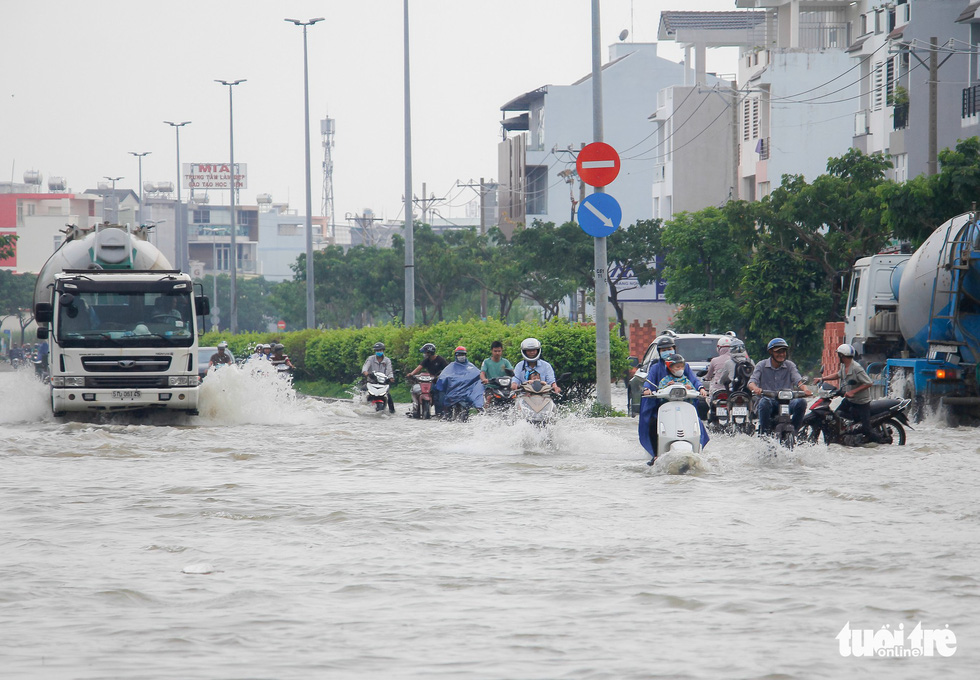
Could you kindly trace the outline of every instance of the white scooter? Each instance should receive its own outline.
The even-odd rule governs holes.
[[[671,474],[684,474],[690,471],[703,469],[701,457],[701,426],[697,410],[689,400],[698,399],[699,393],[682,385],[669,385],[643,398],[655,398],[663,401],[658,410],[657,429],[657,456],[652,463]]]
[[[517,395],[515,402],[517,410],[520,416],[535,426],[543,427],[553,420],[557,414],[557,408],[553,399],[553,393],[551,385],[540,380],[523,382],[516,391]]]

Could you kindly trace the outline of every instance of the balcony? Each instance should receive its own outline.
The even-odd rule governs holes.
[[[977,115],[980,111],[980,85],[974,85],[962,90],[962,104],[961,117],[965,118]]]

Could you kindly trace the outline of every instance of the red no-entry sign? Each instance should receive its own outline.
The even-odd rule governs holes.
[[[286,322],[283,320],[281,320],[277,322],[277,328],[280,330],[284,330],[286,327]]]
[[[609,185],[619,174],[621,164],[619,155],[613,147],[602,142],[595,142],[585,146],[579,153],[576,162],[577,171],[579,176],[583,181],[591,186],[602,187]]]

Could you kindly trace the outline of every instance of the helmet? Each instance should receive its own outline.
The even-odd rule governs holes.
[[[836,350],[836,354],[846,357],[854,357],[856,352],[853,346],[845,343],[838,346]]]
[[[528,361],[536,361],[541,359],[541,345],[540,341],[533,337],[529,337],[522,341],[520,348],[522,357]],[[529,357],[527,352],[537,350],[537,354],[533,357]]]
[[[684,356],[675,353],[668,356],[665,360],[665,366],[669,373],[673,373],[673,369],[676,367],[683,369],[685,362]]]
[[[280,344],[275,344],[273,348],[275,352],[280,352],[284,350],[285,349],[283,344],[279,343]]]
[[[382,342],[378,342],[374,344],[373,349],[375,352],[380,351],[384,351],[385,349],[385,344]]]
[[[454,349],[454,353],[458,354],[461,353],[465,354],[467,353],[467,349],[463,346],[457,346],[455,350]]]
[[[218,343],[217,348],[222,349],[224,349],[228,347],[228,343],[226,341],[222,341]]]
[[[782,338],[777,337],[770,340],[767,346],[767,351],[771,353],[774,350],[778,348],[784,348],[789,349],[788,343]]]
[[[744,343],[736,338],[731,341],[730,347],[730,353],[742,353],[746,352],[746,348]]]
[[[255,351],[257,352],[262,351],[265,347],[264,343],[260,343],[255,346]]]
[[[728,335],[724,335],[717,340],[716,348],[719,350],[726,347],[731,347],[733,342],[733,337]]]
[[[666,334],[657,338],[656,343],[658,350],[674,347],[676,344],[672,336]]]
[[[426,343],[419,349],[420,353],[429,353],[436,354],[436,348],[433,343]]]

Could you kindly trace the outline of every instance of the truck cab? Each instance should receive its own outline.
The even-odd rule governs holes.
[[[887,358],[900,352],[904,341],[899,327],[898,312],[898,286],[905,265],[909,258],[909,254],[896,253],[875,255],[857,260],[853,268],[849,290],[845,306],[845,338],[864,358],[865,362],[882,362]]]

